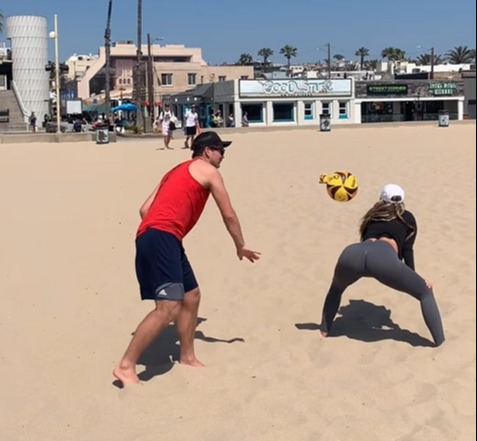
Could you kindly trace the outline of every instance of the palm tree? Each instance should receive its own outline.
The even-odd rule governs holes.
[[[394,60],[392,61],[403,60],[405,57],[405,51],[401,50],[402,49],[391,47],[387,47],[389,48],[386,48],[382,51],[381,56],[383,58],[387,58],[389,61]]]
[[[3,24],[4,16],[0,10],[0,33],[4,32],[3,31]]]
[[[291,58],[297,56],[297,48],[294,47],[290,45],[285,45],[284,47],[280,49],[280,54],[284,55],[287,60],[287,75],[290,76],[290,74]]]
[[[444,62],[444,58],[440,55],[434,55],[434,59],[432,62],[431,54],[422,54],[418,56],[416,61],[418,65],[429,65],[433,64],[436,65],[441,64]]]
[[[472,62],[475,57],[475,53],[473,54],[471,49],[466,46],[458,46],[451,50],[446,53],[448,59],[451,64],[463,64]]]
[[[263,57],[263,71],[265,72],[269,57],[271,57],[274,53],[274,51],[272,49],[268,48],[263,48],[258,51],[258,56]]]
[[[240,56],[240,57],[236,64],[239,65],[249,65],[253,64],[253,56],[248,53],[242,53]]]
[[[366,47],[361,47],[355,52],[355,56],[359,56],[360,58],[360,68],[361,72],[363,70],[364,62],[364,58],[368,56],[369,56],[369,49],[365,48]]]

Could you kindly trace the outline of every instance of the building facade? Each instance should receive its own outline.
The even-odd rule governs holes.
[[[215,83],[206,88],[200,87],[181,94],[175,94],[164,97],[174,105],[177,116],[181,116],[192,103],[198,105],[201,124],[205,127],[211,126],[212,116],[219,110],[224,121],[228,122],[228,116],[232,113],[236,125],[242,121],[245,115],[250,126],[261,127],[287,127],[319,125],[322,114],[327,116],[332,125],[429,120],[438,120],[439,111],[447,111],[451,119],[460,120],[464,119],[464,99],[463,82],[429,81],[412,80],[408,81],[356,81],[352,78],[345,79],[325,79],[239,80]]]
[[[152,65],[152,80],[153,98],[156,105],[160,104],[164,95],[168,95],[183,92],[198,85],[244,78],[253,78],[253,66],[237,66],[233,65],[213,66],[208,65],[202,56],[202,50],[198,48],[188,48],[182,45],[150,45],[150,55],[148,45],[143,45],[142,49],[144,65],[148,62]],[[137,60],[136,47],[132,42],[114,43],[111,49],[111,97],[118,99],[132,99]],[[85,100],[95,97],[99,101],[104,98],[105,71],[106,57],[105,48],[101,46],[98,57],[85,72],[82,78],[78,78],[78,97]],[[143,67],[143,92],[144,102],[148,101],[149,91],[148,77]]]

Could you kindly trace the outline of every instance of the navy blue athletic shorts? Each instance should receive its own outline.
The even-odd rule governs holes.
[[[155,229],[150,229],[136,238],[136,258],[135,262],[137,278],[140,286],[141,300],[173,300],[180,301],[184,299],[184,294],[198,287],[194,273],[181,242],[172,234]]]

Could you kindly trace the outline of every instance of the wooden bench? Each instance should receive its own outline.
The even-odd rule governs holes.
[[[9,121],[9,109],[0,109],[0,122],[3,122],[8,123]]]

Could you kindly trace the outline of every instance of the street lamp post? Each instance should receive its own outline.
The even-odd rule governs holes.
[[[328,42],[325,46],[326,46],[327,56],[327,73],[328,79],[331,79],[331,44],[329,43]],[[323,45],[322,47],[316,48],[319,50],[324,50],[324,49]]]
[[[430,49],[431,53],[430,58],[430,79],[433,80],[434,78],[434,74],[435,56],[435,52],[434,47],[425,47],[427,46],[418,45],[417,48],[419,48]]]
[[[49,37],[55,40],[55,78],[56,100],[56,107],[57,113],[56,117],[57,127],[57,133],[61,133],[61,109],[60,86],[60,71],[59,50],[59,46],[58,21],[58,17],[55,13],[54,18],[54,31],[50,32]]]
[[[433,80],[434,78],[434,47],[432,47],[431,50],[431,66],[430,79]]]

